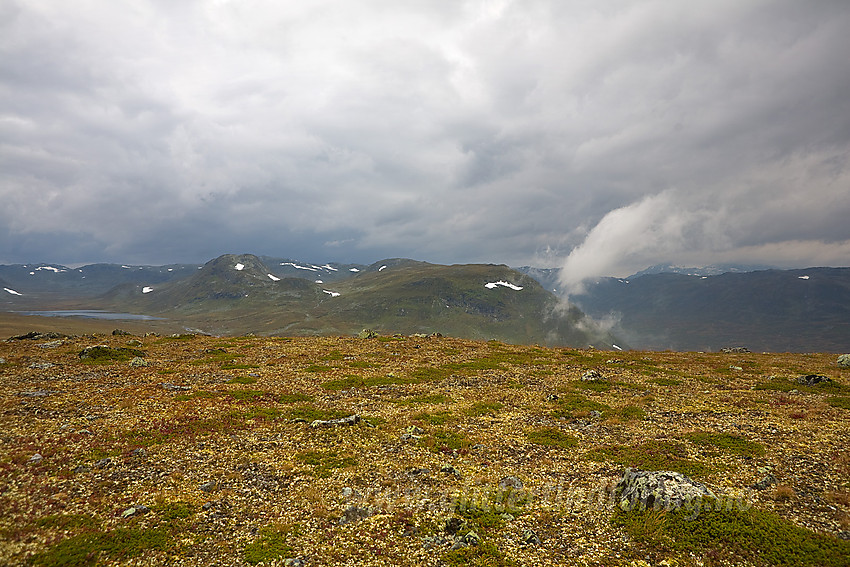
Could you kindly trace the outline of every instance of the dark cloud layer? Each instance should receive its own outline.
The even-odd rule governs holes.
[[[846,265],[850,256],[850,62],[850,9],[844,1],[574,2],[541,1],[397,2],[384,1],[284,3],[261,0],[76,2],[8,0],[0,4],[0,262],[141,262],[203,261],[224,252],[250,252],[310,259],[370,262],[392,255],[441,262],[488,262],[566,266],[568,286],[589,275],[622,275],[656,262],[695,264],[729,261],[785,265]]]

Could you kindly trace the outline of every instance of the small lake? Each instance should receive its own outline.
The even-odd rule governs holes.
[[[75,317],[96,319],[117,320],[162,320],[164,318],[138,314],[110,312],[99,310],[49,310],[47,311],[14,311],[18,314],[28,316],[57,317]]]

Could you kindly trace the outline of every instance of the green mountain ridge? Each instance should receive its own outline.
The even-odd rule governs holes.
[[[512,343],[610,347],[617,340],[598,328],[575,307],[562,308],[557,298],[545,290],[532,278],[503,265],[464,264],[448,266],[397,258],[384,260],[350,273],[349,277],[326,283],[317,283],[301,277],[278,277],[258,256],[227,254],[210,261],[190,277],[154,286],[124,284],[110,291],[101,301],[103,308],[149,314],[184,321],[189,325],[219,334],[248,333],[271,335],[304,335],[353,334],[367,327],[383,334],[439,333],[473,339],[496,339]]]

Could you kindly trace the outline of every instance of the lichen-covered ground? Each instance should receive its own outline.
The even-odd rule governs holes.
[[[850,370],[838,367],[832,354],[613,352],[520,346],[437,337],[315,338],[91,335],[76,337],[42,337],[0,342],[0,537],[0,565],[310,565],[695,565],[850,564],[850,496]],[[720,494],[723,512],[698,511],[685,521],[663,511],[617,512],[613,488],[626,466],[683,472]],[[102,351],[103,358],[81,359],[78,353],[96,344],[126,350]],[[810,374],[826,375],[832,382],[810,386],[797,385],[797,377]],[[312,424],[351,415],[361,416],[354,426]],[[580,380],[590,369],[599,371],[596,381]]]

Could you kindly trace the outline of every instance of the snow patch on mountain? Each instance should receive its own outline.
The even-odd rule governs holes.
[[[318,271],[318,268],[311,266],[303,266],[293,263],[289,262],[285,262],[280,264],[282,266],[290,266],[296,269],[306,270],[313,271]]]
[[[142,290],[142,293],[145,294],[149,293],[153,291],[153,288],[149,286],[145,286]]]
[[[234,267],[237,271],[240,271],[244,270],[245,266],[245,265],[241,263],[237,263]]]
[[[273,281],[280,281],[281,278],[279,278],[270,273],[266,275]]]
[[[489,289],[494,289],[498,286],[508,287],[509,288],[518,291],[523,289],[523,286],[518,286],[509,282],[502,281],[486,283],[485,287]]]
[[[12,289],[3,287],[3,290],[13,295],[21,296],[24,295]]]
[[[337,297],[341,295],[339,292],[337,292],[326,290],[323,289],[323,292],[330,295],[332,297]]]

